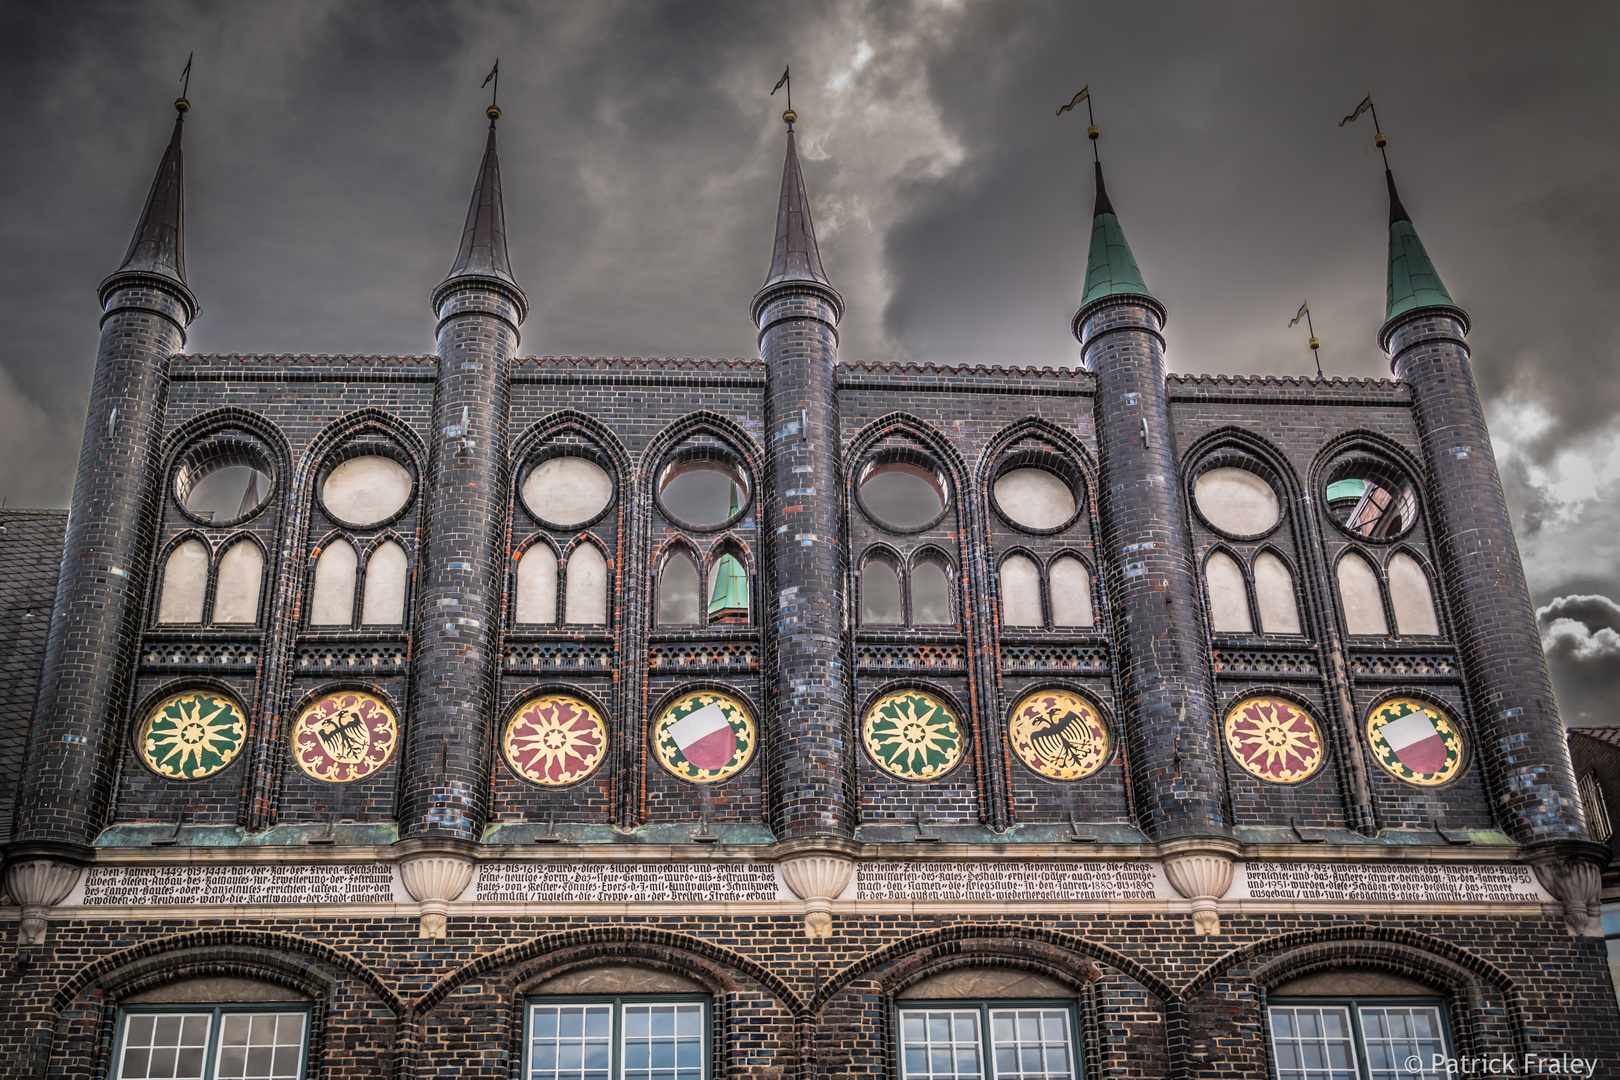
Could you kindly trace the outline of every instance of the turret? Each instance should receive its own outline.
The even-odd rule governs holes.
[[[27,897],[16,890],[39,891],[51,864],[67,875],[82,846],[92,844],[106,822],[120,741],[126,725],[136,646],[149,576],[161,476],[157,453],[167,395],[169,359],[184,347],[186,328],[200,310],[184,274],[182,131],[189,102],[177,100],[177,118],[123,264],[100,284],[101,336],[43,671],[28,747],[8,873],[14,896],[25,906],[24,937],[29,937],[28,905],[53,903],[61,897]]]
[[[512,272],[507,254],[495,123],[500,111],[491,105],[488,136],[457,256],[444,281],[432,293],[440,372],[434,398],[422,568],[419,574],[412,685],[400,819],[403,854],[430,856],[426,865],[470,867],[466,847],[480,840],[488,812],[489,765],[495,719],[501,597],[487,582],[501,580],[506,499],[510,368],[529,303]],[[422,936],[444,936],[444,915],[424,906]],[[404,874],[409,887],[441,889],[434,872]]]
[[[1165,379],[1163,327],[1167,310],[1148,290],[1107,193],[1100,162],[1096,166],[1096,194],[1084,296],[1070,327],[1081,344],[1085,366],[1096,375],[1095,416],[1101,549],[1116,657],[1120,715],[1141,828],[1164,847],[1172,870],[1179,852],[1209,849],[1220,855],[1236,852],[1224,811],[1226,800],[1213,697],[1208,642],[1186,513],[1176,484],[1177,462]],[[1220,891],[1200,887],[1193,903],[1200,932],[1213,932],[1218,926],[1212,903]]]
[[[768,468],[762,525],[768,543],[767,586],[762,589],[776,693],[769,746],[770,824],[779,840],[852,836],[854,817],[849,708],[849,674],[841,662],[846,554],[839,539],[840,427],[834,380],[838,330],[846,306],[822,266],[795,141],[793,111],[783,114],[789,127],[771,268],[751,307],[767,369]]]
[[[1469,315],[1453,302],[1397,193],[1392,174],[1386,169],[1390,205],[1386,319],[1377,337],[1397,376],[1411,387],[1426,469],[1426,484],[1457,644],[1462,656],[1481,760],[1502,826],[1515,839],[1526,845],[1585,837],[1574,779],[1492,447],[1470,366]]]

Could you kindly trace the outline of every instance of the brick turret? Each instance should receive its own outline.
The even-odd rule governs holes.
[[[1094,407],[1099,463],[1100,538],[1119,672],[1120,716],[1142,828],[1155,840],[1229,837],[1207,638],[1186,513],[1174,479],[1177,470],[1163,360],[1165,307],[1148,292],[1107,194],[1100,164],[1096,168],[1096,200],[1084,298],[1070,326],[1082,347],[1085,365],[1097,376]]]
[[[1586,837],[1562,724],[1559,718],[1485,420],[1470,367],[1469,315],[1453,302],[1421,242],[1386,170],[1390,204],[1387,316],[1378,337],[1397,377],[1411,385],[1426,472],[1425,480],[1459,648],[1463,659],[1479,748],[1502,827],[1521,844]]]
[[[41,684],[30,736],[11,858],[16,859],[29,849],[91,844],[106,821],[118,748],[127,725],[130,687],[148,581],[161,479],[158,445],[168,391],[168,363],[185,343],[185,330],[200,309],[184,275],[182,130],[189,103],[180,99],[173,131],[124,262],[100,286],[101,336]]]
[[[495,711],[500,639],[500,595],[488,583],[500,580],[505,520],[510,367],[529,302],[513,276],[507,254],[495,128],[498,111],[491,105],[489,135],[456,261],[431,298],[438,322],[439,377],[433,405],[432,447],[426,498],[425,551],[419,570],[412,685],[399,830],[402,838],[479,841],[488,812],[489,759]]]
[[[769,677],[775,684],[775,705],[768,742],[771,825],[778,839],[851,836],[854,817],[848,673],[840,657],[845,615],[843,589],[846,555],[841,542],[840,509],[839,420],[834,381],[839,324],[846,307],[821,264],[789,112],[786,155],[772,262],[767,280],[750,306],[767,368],[768,474],[765,481],[763,525],[769,547],[764,596],[769,640]]]

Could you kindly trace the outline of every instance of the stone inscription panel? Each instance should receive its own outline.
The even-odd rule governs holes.
[[[479,901],[513,902],[677,902],[774,901],[779,897],[775,867],[769,864],[662,862],[650,863],[487,863],[480,866],[472,898]]]
[[[265,865],[223,865],[139,867],[91,867],[80,885],[65,903],[97,906],[135,906],[389,903],[395,900],[393,868],[385,863],[358,864],[269,866]]]
[[[1157,865],[1143,861],[1076,861],[1072,862],[863,862],[856,871],[858,900],[1043,900],[1076,901],[1155,899],[1163,873]]]
[[[1540,887],[1530,867],[1518,864],[1450,864],[1288,863],[1252,861],[1243,865],[1243,873],[1228,894],[1229,898],[1246,896],[1250,899],[1384,901],[1443,903],[1491,902],[1538,902],[1550,899]]]

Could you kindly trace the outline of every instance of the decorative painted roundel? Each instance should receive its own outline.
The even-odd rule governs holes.
[[[1460,772],[1464,758],[1464,745],[1459,724],[1442,709],[1428,702],[1407,698],[1394,698],[1383,702],[1374,709],[1368,718],[1367,737],[1374,757],[1384,769],[1397,778],[1420,786],[1435,786],[1449,781]]]
[[[1228,712],[1225,722],[1225,735],[1229,751],[1246,771],[1263,780],[1276,783],[1297,783],[1313,775],[1324,761],[1324,743],[1318,726],[1309,713],[1288,700],[1268,697],[1252,697],[1240,701]]]
[[[755,722],[746,705],[732,696],[712,690],[702,690],[683,695],[667,707],[657,719],[652,732],[652,748],[663,767],[680,779],[699,784],[716,783],[727,779],[744,769],[752,759],[758,742]]]
[[[564,786],[584,779],[599,767],[605,758],[609,740],[606,722],[590,704],[572,695],[553,694],[527,700],[508,722],[503,739],[503,752],[510,767],[523,778],[545,786]]]
[[[1095,706],[1085,698],[1069,691],[1052,689],[1038,692],[1023,698],[1012,711],[1008,734],[1015,753],[1034,773],[1053,780],[1077,780],[1093,774],[1108,760],[1110,749],[1108,734]]]
[[[294,760],[303,771],[314,779],[331,782],[349,782],[376,773],[390,760],[398,744],[398,726],[396,718],[386,703],[370,693],[342,690],[325,695],[303,711],[294,724],[292,738]]]
[[[244,745],[247,726],[242,708],[230,697],[216,691],[204,689],[186,691],[169,696],[149,711],[140,728],[139,747],[145,763],[162,776],[182,780],[196,780],[215,774],[231,763]]]
[[[862,726],[862,738],[868,752],[881,768],[900,779],[911,781],[927,780],[946,773],[961,760],[966,742],[960,721],[943,701],[923,691],[907,689],[887,694],[878,699],[866,713]]]

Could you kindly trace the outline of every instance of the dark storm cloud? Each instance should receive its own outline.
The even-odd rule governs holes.
[[[1574,595],[1559,598],[1537,611],[1544,649],[1556,683],[1563,716],[1568,724],[1604,725],[1620,723],[1614,691],[1620,683],[1620,605],[1601,595]]]
[[[1387,375],[1373,338],[1383,311],[1386,205],[1370,115],[1340,129],[1335,122],[1372,90],[1405,202],[1455,299],[1474,314],[1473,353],[1537,600],[1580,592],[1620,596],[1620,330],[1613,300],[1620,282],[1619,9],[1607,4],[1152,5],[846,0],[775,3],[297,3],[222,5],[159,0],[138,5],[0,3],[0,135],[10,167],[0,173],[0,458],[10,504],[66,504],[96,345],[95,285],[121,257],[171,122],[167,107],[187,52],[198,52],[186,133],[188,273],[205,311],[191,329],[192,351],[425,353],[433,346],[427,295],[451,262],[483,136],[483,74],[501,56],[501,149],[513,263],[533,302],[525,353],[753,355],[747,302],[766,270],[780,169],[782,97],[767,90],[791,60],[805,166],[828,271],[849,300],[842,355],[955,362],[1074,363],[1069,327],[1083,272],[1092,186],[1083,112],[1052,115],[1085,82],[1093,88],[1111,194],[1149,285],[1170,309],[1168,362],[1176,371],[1309,372],[1304,330],[1285,323],[1308,295],[1330,374]]]

